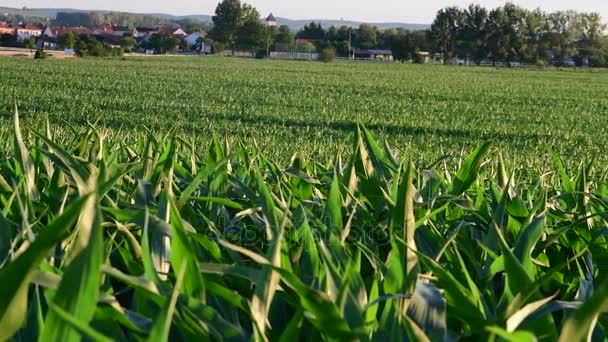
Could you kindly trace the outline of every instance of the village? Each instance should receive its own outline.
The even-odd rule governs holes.
[[[0,51],[6,48],[23,49],[35,58],[50,55],[105,57],[127,54],[150,55],[207,55],[298,60],[396,62],[519,67],[523,66],[542,67],[604,67],[608,65],[608,37],[600,15],[595,13],[528,11],[511,4],[491,10],[473,4],[466,9],[451,7],[439,11],[432,25],[426,28],[383,28],[363,23],[353,26],[339,24],[323,27],[320,22],[312,21],[302,27],[288,27],[271,13],[263,18],[255,8],[245,6],[235,13],[222,2],[218,6],[212,20],[200,21],[195,25],[174,21],[144,25],[140,22],[117,17],[115,21],[112,13],[103,14],[87,13],[77,14],[74,21],[52,21],[32,23],[22,21],[0,22]],[[69,17],[71,13],[58,12],[57,17]],[[508,19],[503,13],[512,13]],[[455,22],[449,18],[460,18]]]
[[[69,43],[65,44],[63,38],[69,35],[74,37],[89,36],[101,43],[114,48],[120,48],[128,52],[139,52],[149,54],[161,53],[160,49],[156,50],[149,46],[154,37],[166,36],[174,39],[175,49],[206,54],[211,52],[211,47],[202,40],[206,37],[206,32],[202,31],[194,32],[187,32],[178,27],[136,27],[132,28],[119,26],[109,23],[99,27],[44,27],[30,24],[12,25],[4,22],[0,22],[1,45],[19,47],[52,50],[63,50],[67,54],[75,54],[75,47]]]
[[[104,24],[99,27],[89,27],[47,26],[32,24],[12,24],[5,22],[0,22],[0,46],[18,48],[42,50],[60,51],[67,56],[75,55],[77,51],[75,44],[78,37],[89,37],[111,49],[119,50],[123,53],[130,53],[150,55],[165,54],[169,53],[183,55],[207,55],[213,53],[242,57],[258,57],[260,52],[247,48],[225,50],[216,47],[211,40],[206,38],[208,34],[205,30],[187,31],[177,26],[135,27],[118,26],[111,23]],[[265,57],[276,59],[283,59],[316,60],[321,56],[315,45],[321,40],[312,38],[299,38],[293,37],[290,42],[269,42],[265,49]],[[351,47],[349,41],[348,57],[337,57],[337,59],[344,59],[378,61],[394,61],[391,49],[376,49]],[[277,31],[279,26],[275,17],[272,13],[261,22],[269,31]],[[419,52],[421,58],[428,58],[429,54],[425,52]]]

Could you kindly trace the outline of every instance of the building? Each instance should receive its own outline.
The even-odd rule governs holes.
[[[367,59],[381,61],[393,61],[393,56],[391,50],[387,50],[365,49],[354,49],[353,54],[355,59]]]
[[[42,34],[44,30],[41,28],[36,26],[30,25],[20,25],[15,28],[15,33],[17,37],[17,40],[21,42],[28,39],[32,37],[40,37]]]
[[[57,49],[59,45],[58,43],[58,39],[53,37],[49,37],[43,34],[42,38],[39,39],[37,43],[37,48],[46,49]]]
[[[423,51],[418,51],[417,53],[416,51],[415,62],[421,64],[426,64],[430,62],[431,60],[431,55],[429,52]]]
[[[111,28],[111,33],[116,36],[122,37],[126,35],[127,34],[132,34],[134,30],[130,30],[128,27],[112,25]]]
[[[133,31],[133,37],[136,38],[142,38],[150,34],[157,32],[157,28],[156,28],[136,27]]]
[[[274,27],[278,26],[277,20],[276,19],[272,13],[270,13],[270,14],[267,18],[265,22],[267,27]]]
[[[0,22],[0,35],[5,34],[11,34],[11,35],[15,33],[15,29],[10,25],[4,22]]]
[[[58,38],[70,32],[77,36],[81,35],[86,34],[90,35],[94,33],[94,31],[90,29],[82,27],[47,27],[43,32],[43,36],[54,38]]]
[[[180,28],[164,27],[160,27],[162,28],[158,28],[150,30],[146,29],[140,30],[142,28],[136,28],[134,32],[134,37],[139,41],[147,42],[151,40],[152,36],[156,34],[169,34],[173,36],[178,39],[184,39],[189,35],[185,31]]]
[[[184,38],[188,35],[185,31],[180,28],[164,27],[161,28],[156,31],[159,33],[163,33],[170,34],[177,38]]]
[[[207,34],[205,33],[207,32],[196,32],[189,34],[185,39],[189,47],[192,47],[197,45],[199,39],[201,38],[205,38]]]

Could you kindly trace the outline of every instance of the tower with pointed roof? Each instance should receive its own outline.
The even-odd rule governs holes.
[[[272,13],[270,13],[266,20],[266,26],[271,27],[275,27],[277,26],[277,22],[276,19]]]

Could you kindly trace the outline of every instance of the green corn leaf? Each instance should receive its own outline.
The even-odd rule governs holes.
[[[67,207],[61,215],[53,220],[37,237],[29,248],[14,260],[0,269],[0,291],[0,340],[7,340],[17,331],[22,324],[27,311],[27,301],[28,289],[33,273],[48,253],[66,234],[76,221],[80,212],[88,198],[88,196],[76,201]]]

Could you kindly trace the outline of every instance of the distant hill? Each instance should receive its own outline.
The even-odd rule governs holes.
[[[101,13],[113,12],[118,13],[118,11],[98,10],[86,10],[67,8],[33,8],[21,9],[4,7],[0,7],[0,14],[20,15],[26,17],[34,17],[54,19],[58,12],[76,13],[83,12],[103,12]],[[286,25],[295,31],[300,29],[312,21],[319,22],[326,28],[332,26],[358,26],[364,22],[344,20],[320,19],[295,20],[281,17],[277,17],[277,22],[281,25]],[[413,30],[429,29],[430,25],[424,24],[416,24],[393,22],[366,22],[367,24],[374,25],[382,29],[399,28],[403,28]],[[179,16],[160,13],[133,13],[136,14],[144,14],[148,16],[155,17],[165,20],[195,19],[203,21],[211,21],[212,16],[201,14]]]

